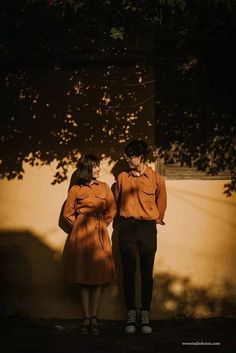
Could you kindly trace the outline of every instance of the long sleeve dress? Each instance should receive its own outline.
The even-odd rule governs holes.
[[[109,186],[106,183],[95,180],[91,185],[74,185],[69,191],[65,206],[63,215],[72,227],[72,231],[67,240],[65,252],[65,280],[70,283],[79,283],[89,285],[100,285],[108,283],[114,279],[114,265],[110,240],[107,227],[116,214],[116,208],[114,198]]]

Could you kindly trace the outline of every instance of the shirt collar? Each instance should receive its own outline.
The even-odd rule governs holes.
[[[151,168],[148,166],[147,165],[143,173],[144,174],[139,175],[142,176],[146,176],[148,179],[151,175]],[[130,177],[131,175],[136,177],[138,176],[134,170],[130,170],[128,174]]]
[[[90,186],[92,187],[94,185],[98,185],[99,183],[99,181],[98,180],[94,180],[92,184]]]
[[[98,185],[99,183],[99,181],[98,180],[94,180],[92,184],[87,184],[87,183],[80,186],[86,186],[91,188],[95,185]]]

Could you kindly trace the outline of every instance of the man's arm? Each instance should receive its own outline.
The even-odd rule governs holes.
[[[164,178],[157,173],[156,174],[157,183],[156,198],[156,203],[158,210],[159,213],[159,217],[157,221],[156,221],[158,224],[165,225],[164,218],[165,213],[167,206],[167,198],[166,187]]]

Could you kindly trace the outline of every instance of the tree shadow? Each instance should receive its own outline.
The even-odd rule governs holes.
[[[4,118],[1,125],[3,140],[1,175],[10,179],[16,177],[22,178],[24,171],[22,165],[23,161],[31,165],[44,164],[50,164],[53,160],[58,160],[57,171],[55,175],[55,182],[63,181],[66,177],[69,164],[76,164],[80,153],[95,153],[99,158],[108,157],[110,161],[119,160],[125,143],[132,138],[140,138],[147,139],[153,136],[153,127],[147,117],[152,115],[152,106],[148,105],[141,108],[139,104],[131,109],[116,108],[121,104],[128,105],[137,100],[141,101],[143,93],[150,95],[154,86],[145,87],[141,84],[136,87],[126,86],[126,82],[138,82],[140,75],[149,82],[152,75],[152,70],[140,70],[139,65],[128,67],[110,66],[108,62],[104,67],[81,67],[77,69],[73,67],[58,71],[44,69],[44,74],[38,69],[28,70],[23,73],[17,70],[1,72],[0,89],[4,103],[2,114]],[[58,91],[57,87],[62,87]]]
[[[90,6],[86,0],[80,4],[79,12],[76,3],[75,8],[61,4],[48,7],[37,2],[18,5],[3,3],[4,17],[1,52],[3,65],[0,74],[1,116],[1,137],[2,147],[0,155],[0,176],[8,178],[22,178],[24,173],[23,162],[31,165],[58,163],[53,183],[61,182],[67,178],[68,165],[75,165],[79,154],[86,152],[96,153],[100,157],[106,157],[112,161],[118,161],[124,144],[132,138],[147,139],[156,151],[155,157],[167,163],[197,168],[213,175],[228,170],[233,178],[225,190],[228,196],[235,190],[235,122],[234,95],[235,57],[235,6],[197,1],[193,3],[179,4],[181,11],[176,11],[175,4],[141,4],[124,9],[124,4],[117,7],[111,17],[112,3]]]
[[[236,307],[234,297],[234,285],[225,280],[221,285],[219,283],[220,290],[217,290],[217,294],[212,294],[212,290],[216,289],[209,286],[197,286],[192,283],[191,279],[187,277],[183,277],[173,274],[164,272],[154,275],[154,293],[152,307],[155,308],[154,313],[154,318],[191,318],[193,319],[207,317],[231,317],[236,315]]]
[[[77,286],[69,286],[64,283],[64,272],[61,254],[51,249],[41,241],[37,235],[28,231],[4,231],[2,230],[0,234],[0,270],[1,292],[1,316],[39,317],[68,317],[68,311],[71,316],[79,317],[81,315],[78,297],[79,297]]]
[[[218,288],[216,292],[212,286],[198,286],[192,283],[190,278],[177,275],[167,272],[158,272],[154,275],[153,298],[151,308],[152,319],[156,320],[165,319],[191,319],[215,317],[234,317],[236,314],[235,293],[235,289],[233,284],[226,280],[222,283],[217,284]],[[113,254],[117,271],[117,285],[118,289],[116,302],[122,304],[119,314],[120,318],[124,319],[126,314],[125,300],[124,295],[122,281],[122,264],[118,241],[119,233],[119,225],[117,220],[112,234]],[[141,277],[139,265],[139,257],[137,253],[136,282],[136,304],[138,308],[141,306]]]
[[[41,242],[35,234],[27,231],[2,231],[0,235],[0,273],[1,289],[0,293],[1,301],[0,313],[2,317],[12,317],[10,316],[45,318],[55,317],[60,318],[78,318],[82,315],[79,300],[79,286],[64,284],[62,260],[61,255],[57,253]],[[234,288],[233,284],[226,281],[221,285],[219,296],[211,294],[212,288],[193,285],[190,279],[166,272],[167,273],[157,273],[154,277],[154,286],[152,308],[152,319],[193,318],[218,316],[224,317],[236,315]],[[115,283],[105,289],[101,301],[99,312],[100,318],[114,319],[124,319],[126,314],[122,283],[122,273],[121,260],[118,247],[118,229],[115,225],[113,236],[113,251],[116,267],[117,279]],[[137,278],[137,286],[140,286],[140,278]],[[136,275],[139,276],[139,270]]]

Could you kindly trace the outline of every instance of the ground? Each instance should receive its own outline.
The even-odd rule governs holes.
[[[98,353],[143,353],[214,352],[226,352],[224,353],[236,352],[236,320],[232,318],[224,318],[193,320],[188,319],[158,320],[153,322],[153,335],[145,336],[139,333],[132,335],[128,335],[123,332],[123,322],[119,321],[101,321],[100,325],[102,331],[99,336],[82,336],[78,334],[79,325],[79,321],[75,320],[39,320],[16,318],[1,319],[1,329],[2,337],[0,345],[0,353],[7,353],[11,352],[22,353]]]

